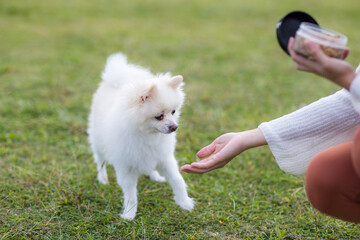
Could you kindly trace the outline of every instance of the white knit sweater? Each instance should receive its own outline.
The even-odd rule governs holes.
[[[325,149],[351,140],[356,130],[360,125],[360,64],[357,70],[358,75],[352,83],[350,87],[350,92],[344,89],[339,91],[334,94],[319,100],[294,112],[271,121],[260,124],[259,127],[263,133],[274,156],[280,168],[286,172],[296,175],[305,173],[309,162],[316,154]]]

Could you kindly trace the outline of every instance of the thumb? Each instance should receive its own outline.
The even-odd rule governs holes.
[[[319,62],[323,61],[326,57],[325,53],[321,50],[320,45],[315,43],[311,41],[308,41],[306,44],[309,54],[313,59]]]

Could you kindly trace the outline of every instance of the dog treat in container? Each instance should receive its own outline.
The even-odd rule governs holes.
[[[346,48],[347,41],[347,37],[341,34],[328,29],[323,28],[315,24],[310,23],[306,22],[302,22],[300,26],[296,33],[295,37],[295,41],[293,45],[293,49],[297,52],[305,56],[309,56],[309,52],[306,45],[307,41],[311,41],[319,44],[323,52],[327,55],[331,57],[342,59],[344,55]]]

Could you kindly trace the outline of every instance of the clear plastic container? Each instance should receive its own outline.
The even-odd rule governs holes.
[[[295,51],[305,56],[310,56],[306,45],[307,39],[320,45],[321,48],[325,54],[331,57],[342,59],[344,55],[346,49],[346,45],[348,40],[346,36],[328,29],[322,28],[317,25],[305,22],[303,22],[296,33],[293,48]]]

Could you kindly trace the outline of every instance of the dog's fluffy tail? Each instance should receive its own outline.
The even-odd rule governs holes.
[[[126,55],[122,53],[116,53],[109,56],[106,62],[106,64],[101,76],[103,81],[107,82],[116,87],[124,83],[129,81],[133,81],[145,79],[153,77],[153,76],[149,70],[140,66],[128,63]]]

